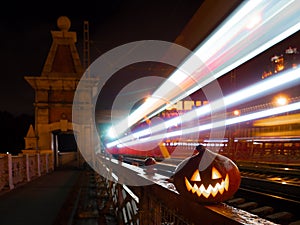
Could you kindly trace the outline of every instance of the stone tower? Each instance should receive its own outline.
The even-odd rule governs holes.
[[[30,84],[35,91],[35,99],[34,103],[35,113],[35,122],[34,133],[36,134],[37,146],[37,151],[52,150],[54,149],[53,144],[57,138],[56,135],[73,131],[72,122],[72,104],[75,90],[80,79],[84,71],[80,61],[79,55],[75,44],[76,42],[76,33],[69,31],[71,23],[68,17],[62,16],[57,19],[58,31],[51,31],[52,39],[52,44],[44,65],[40,76],[25,76],[26,81]],[[25,146],[26,148],[30,146]]]

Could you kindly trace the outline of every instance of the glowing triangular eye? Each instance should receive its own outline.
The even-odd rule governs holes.
[[[198,170],[196,170],[191,178],[191,181],[201,181],[201,179],[200,174]]]
[[[214,167],[212,169],[212,179],[217,179],[222,178],[222,176],[218,170]]]

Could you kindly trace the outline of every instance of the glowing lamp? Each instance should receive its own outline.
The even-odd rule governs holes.
[[[233,113],[235,116],[239,116],[240,114],[240,110],[234,110]]]
[[[288,98],[284,96],[278,96],[276,99],[276,103],[278,106],[282,106],[288,104]]]

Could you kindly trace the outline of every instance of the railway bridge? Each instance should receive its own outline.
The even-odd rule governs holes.
[[[80,164],[75,160],[62,164],[54,170],[52,155],[29,155],[23,156],[0,156],[1,173],[0,210],[1,215],[0,220],[1,224],[47,224],[51,225],[66,224],[75,225],[96,224],[105,224],[109,225],[120,224],[145,224],[149,225],[166,224],[194,225],[201,224],[265,224],[269,225],[282,224],[296,225],[300,222],[297,212],[299,205],[299,164],[286,164],[283,169],[281,163],[253,163],[243,160],[237,161],[242,177],[241,185],[238,191],[229,199],[222,202],[209,204],[197,202],[187,198],[176,190],[172,176],[179,160],[174,158],[148,165],[144,160],[131,158],[115,159],[111,155],[97,154],[92,167],[86,164]]]
[[[120,224],[163,225],[237,224],[294,225],[300,224],[297,210],[299,206],[299,137],[293,134],[299,132],[299,127],[293,127],[291,134],[295,143],[290,143],[291,138],[279,142],[288,144],[279,148],[256,138],[262,133],[252,132],[257,136],[251,136],[252,151],[248,151],[249,141],[241,138],[227,143],[208,143],[203,139],[200,143],[208,148],[213,146],[222,149],[219,153],[235,161],[241,173],[241,183],[239,188],[230,198],[223,201],[204,203],[185,198],[174,182],[174,173],[177,167],[186,157],[172,157],[159,162],[152,159],[152,164],[147,164],[145,159],[124,156],[116,158],[106,152],[106,148],[92,145],[98,137],[93,136],[96,131],[94,126],[77,115],[78,120],[73,121],[72,108],[76,88],[84,71],[75,45],[77,33],[69,31],[71,21],[66,17],[60,17],[57,22],[59,30],[51,32],[53,40],[48,56],[40,76],[25,76],[26,81],[35,89],[35,125],[30,127],[25,138],[25,148],[18,157],[7,154],[0,155],[0,224],[6,225],[31,224],[68,225],[103,224],[111,225]],[[241,1],[205,1],[187,26],[174,42],[193,50]],[[95,95],[92,88],[102,80],[89,77],[85,83],[87,92],[79,92],[79,107],[84,109],[85,118],[93,119],[92,100]],[[209,196],[208,187],[195,185],[186,190],[197,194]],[[212,189],[221,186],[213,195],[221,195],[230,189],[223,182],[208,186]],[[99,124],[109,120],[109,115],[102,110],[97,117]],[[287,117],[296,119],[288,127],[298,123],[297,114]],[[233,144],[243,149],[245,154],[239,154]],[[81,145],[77,146],[74,136],[79,136]],[[192,180],[200,179],[200,173],[192,176]],[[242,134],[242,127],[235,127],[236,132]],[[188,143],[188,148],[196,148],[194,144]],[[220,176],[221,172],[215,172],[213,177]],[[179,147],[187,149],[183,142]],[[196,29],[199,25],[204,29]],[[201,140],[196,140],[197,146]],[[265,123],[271,121],[259,121]]]

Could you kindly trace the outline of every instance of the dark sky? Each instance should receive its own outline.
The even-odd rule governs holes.
[[[52,41],[50,30],[57,30],[56,21],[59,16],[68,16],[71,21],[71,26],[70,31],[76,31],[78,40],[77,45],[80,56],[82,55],[83,20],[89,20],[91,62],[103,53],[122,44],[133,41],[152,39],[169,41],[173,41],[200,5],[203,0],[165,0],[161,1],[145,0],[141,1],[131,0],[127,1],[117,0],[108,0],[106,1],[84,1],[71,4],[69,2],[57,1],[48,2],[46,1],[39,1],[32,3],[25,1],[18,3],[10,1],[7,8],[2,7],[2,13],[0,16],[1,31],[0,54],[2,73],[0,85],[0,110],[10,112],[14,114],[28,113],[33,114],[34,91],[29,84],[25,81],[24,76],[38,76],[40,75]]]
[[[158,40],[173,41],[201,4],[203,0],[145,0],[141,1],[131,0],[124,1],[120,0],[94,1],[88,0],[80,3],[39,1],[32,3],[25,1],[19,3],[8,1],[6,8],[2,7],[2,12],[0,16],[1,33],[0,54],[2,72],[0,86],[0,111],[7,111],[17,115],[22,113],[33,114],[34,91],[25,80],[23,76],[39,76],[41,72],[51,45],[51,30],[57,30],[56,21],[59,16],[68,16],[71,21],[71,31],[77,32],[78,41],[77,45],[80,56],[82,53],[83,20],[89,20],[91,61],[110,49],[132,41],[143,40]],[[263,65],[269,64],[270,55],[282,53],[289,45],[300,48],[300,36],[299,32],[286,40],[286,41],[262,54],[255,60],[250,61],[236,70],[237,84],[241,86],[249,83],[249,79],[254,80],[259,80]],[[222,79],[226,82],[226,78]]]

